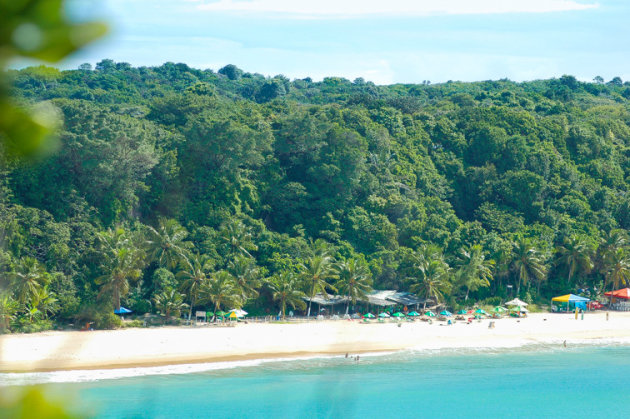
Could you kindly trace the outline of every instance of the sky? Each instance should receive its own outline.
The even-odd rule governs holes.
[[[582,80],[591,80],[598,75],[607,80],[617,76],[630,81],[630,3],[626,0],[109,0],[69,0],[68,14],[75,20],[100,19],[110,24],[110,35],[66,60],[61,67],[74,68],[85,61],[94,64],[104,58],[127,62],[137,66],[153,66],[168,62],[182,62],[196,68],[217,70],[227,64],[234,64],[246,71],[271,76],[282,74],[292,79],[308,77],[318,80],[328,76],[344,77],[351,80],[360,77],[378,84],[487,80],[505,78],[518,81],[548,78],[571,74]]]

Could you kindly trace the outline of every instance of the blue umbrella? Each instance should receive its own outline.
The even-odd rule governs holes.
[[[133,311],[121,306],[119,309],[114,310],[114,314],[127,314],[132,312]]]
[[[451,317],[452,315],[453,314],[446,310],[443,310],[443,311],[439,313],[441,315],[447,317]]]

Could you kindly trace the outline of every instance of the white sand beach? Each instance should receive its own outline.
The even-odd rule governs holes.
[[[530,344],[562,344],[566,340],[568,345],[614,341],[630,343],[630,313],[611,312],[608,321],[605,312],[592,312],[577,320],[572,314],[537,313],[523,319],[506,318],[495,320],[495,327],[490,329],[488,319],[468,324],[461,322],[448,326],[436,321],[431,324],[421,321],[397,323],[363,323],[357,320],[318,321],[290,324],[259,323],[239,324],[235,327],[198,326],[194,327],[169,327],[79,332],[50,332],[0,336],[0,372],[48,371],[74,369],[95,369],[270,358],[293,357],[308,355],[358,353],[412,349],[423,350],[462,348],[494,348],[517,347]]]

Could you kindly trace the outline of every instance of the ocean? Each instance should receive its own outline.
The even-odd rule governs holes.
[[[630,377],[630,346],[612,345],[605,346],[541,345],[515,349],[491,349],[406,352],[361,355],[359,361],[342,356],[288,360],[254,361],[115,370],[26,374],[0,374],[0,384],[6,389],[47,382],[44,387],[52,397],[71,398],[74,408],[97,418],[394,418],[408,417],[457,418],[623,417],[628,414],[623,401]]]

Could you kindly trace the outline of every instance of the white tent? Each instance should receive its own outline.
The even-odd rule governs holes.
[[[505,305],[510,306],[515,306],[524,307],[528,306],[528,304],[517,298],[505,303]]]

